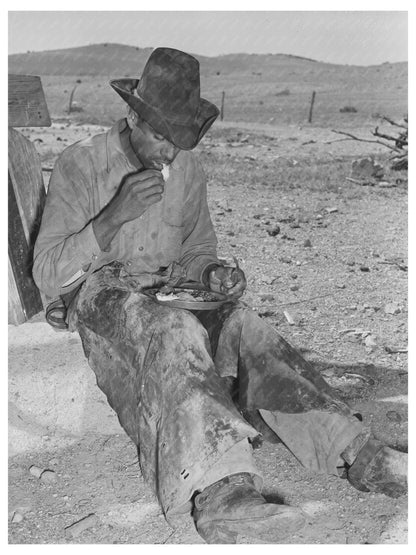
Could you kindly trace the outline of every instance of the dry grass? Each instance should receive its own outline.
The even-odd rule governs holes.
[[[407,111],[407,63],[400,63],[366,67],[334,65],[286,55],[255,55],[237,54],[212,58],[200,57],[201,71],[201,87],[204,96],[219,106],[221,102],[222,92],[225,91],[225,121],[266,123],[291,125],[307,123],[312,90],[317,92],[313,114],[313,125],[326,127],[335,126],[350,128],[370,124],[373,114],[378,113],[388,115],[394,119],[402,117]],[[9,72],[35,74],[41,76],[50,112],[54,119],[64,117],[67,113],[70,94],[75,84],[81,80],[73,98],[84,111],[77,114],[75,121],[103,125],[110,124],[117,119],[124,108],[123,103],[108,84],[110,79],[125,76],[138,77],[151,50],[119,45],[108,44],[56,51],[9,56]],[[346,106],[355,106],[357,113],[344,113],[339,111]],[[281,93],[290,90],[290,95]]]

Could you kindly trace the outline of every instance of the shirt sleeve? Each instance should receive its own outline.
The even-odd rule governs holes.
[[[99,267],[101,252],[92,227],[93,211],[92,184],[92,163],[82,149],[77,150],[69,148],[61,156],[56,163],[51,176],[39,234],[36,241],[34,251],[33,277],[40,290],[47,296],[52,298],[71,291],[84,281],[89,274]]]
[[[190,154],[189,161],[185,174],[185,178],[188,192],[185,198],[184,206],[185,222],[184,237],[180,262],[185,269],[189,280],[201,282],[204,269],[211,264],[221,264],[217,257],[217,240],[210,215],[207,200],[207,184],[205,175],[201,165],[194,154]]]

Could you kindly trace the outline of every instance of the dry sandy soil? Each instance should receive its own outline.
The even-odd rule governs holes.
[[[299,347],[307,358],[314,361],[327,380],[373,425],[376,436],[407,452],[407,175],[388,170],[385,151],[376,145],[353,142],[326,143],[337,138],[330,131],[306,126],[280,127],[219,123],[198,149],[209,176],[209,201],[223,257],[237,256],[249,279],[245,300],[282,335]],[[40,314],[27,324],[9,327],[9,396],[10,400],[9,497],[9,543],[168,544],[202,543],[189,516],[179,520],[175,530],[167,524],[156,501],[141,478],[135,447],[124,434],[85,361],[78,335],[51,330]],[[407,496],[398,499],[355,491],[347,481],[333,476],[316,476],[302,468],[284,446],[265,443],[254,455],[263,476],[265,497],[302,507],[310,518],[304,530],[282,542],[289,544],[398,544],[407,542]],[[64,120],[47,129],[23,130],[36,144],[47,169],[64,146],[103,128],[76,125]],[[353,159],[372,154],[387,168],[384,178],[362,185],[347,180]],[[34,467],[51,470],[39,478]],[[354,130],[368,135],[368,129]],[[81,520],[80,527],[70,527]],[[290,324],[284,310],[293,320]]]

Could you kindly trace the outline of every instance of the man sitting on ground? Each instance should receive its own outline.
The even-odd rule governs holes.
[[[209,543],[235,543],[239,533],[268,542],[279,541],[304,525],[304,516],[298,508],[267,502],[260,492],[262,479],[253,461],[251,443],[262,432],[269,438],[280,439],[306,468],[332,474],[344,472],[355,488],[398,496],[407,490],[407,456],[380,443],[305,358],[239,300],[247,285],[243,270],[225,265],[217,258],[217,241],[208,210],[205,175],[193,150],[218,116],[218,108],[200,96],[199,64],[194,57],[172,48],[156,48],[149,57],[140,79],[118,79],[110,84],[129,106],[127,117],[117,122],[109,131],[81,141],[65,149],[54,166],[35,252],[33,275],[40,289],[51,298],[64,298],[68,306],[68,327],[80,333],[86,357],[124,430],[139,448],[139,459],[144,478],[153,489],[167,518],[176,513],[192,511],[199,534]],[[179,277],[225,294],[228,301],[215,310],[190,311],[161,305],[144,293],[144,289],[170,283],[179,267]]]

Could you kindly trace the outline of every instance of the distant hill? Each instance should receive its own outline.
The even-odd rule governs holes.
[[[100,75],[111,76],[121,76],[125,75],[134,76],[139,74],[153,49],[149,48],[143,48],[111,43],[104,43],[73,48],[36,52],[9,55],[9,73],[38,75],[43,76],[85,75],[94,76]],[[368,69],[361,66],[345,66],[320,62],[311,59],[298,56],[283,54],[250,54],[238,53],[212,57],[202,56],[195,54],[200,62],[202,74],[246,72],[251,73],[284,71],[290,68],[294,70],[313,66],[323,68],[340,68],[353,67],[360,72]],[[407,62],[392,64],[382,64],[388,66],[407,67]]]
[[[143,67],[153,48],[142,48],[110,43],[105,43],[74,48],[9,55],[9,73],[62,76],[63,75],[123,75],[127,73],[134,76],[139,68]]]

